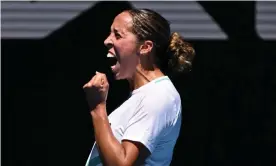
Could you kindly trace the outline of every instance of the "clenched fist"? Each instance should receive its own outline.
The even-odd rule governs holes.
[[[97,105],[106,103],[107,95],[108,97],[109,84],[105,74],[97,72],[96,71],[96,75],[87,83],[83,86],[83,88],[86,94],[86,96],[90,109],[94,109]]]

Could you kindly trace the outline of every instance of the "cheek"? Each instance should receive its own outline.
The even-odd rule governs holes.
[[[133,64],[133,62],[137,57],[136,52],[136,48],[134,44],[130,44],[129,42],[121,42],[123,43],[119,43],[121,44],[117,46],[117,51],[120,57],[119,57],[122,63],[126,61],[128,61],[128,62]]]
[[[122,55],[121,62],[120,61],[121,65],[120,71],[123,75],[123,73],[129,76],[131,76],[136,69],[137,63],[138,65],[138,58],[136,54],[135,50],[127,48],[124,49],[125,53],[124,51],[125,54]]]
[[[131,55],[123,57],[121,62],[121,66],[123,70],[126,70],[131,72],[134,71],[137,65],[137,56],[136,58],[134,54]]]
[[[126,56],[129,56],[134,54],[136,50],[136,48],[134,44],[130,44],[129,42],[125,42],[121,44],[122,48],[121,46],[121,51],[123,51]]]

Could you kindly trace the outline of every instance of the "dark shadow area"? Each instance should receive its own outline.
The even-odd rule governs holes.
[[[256,2],[240,2],[236,1],[236,2],[231,1],[225,2],[220,1],[222,2],[214,1],[212,2],[202,1],[197,2],[210,14],[215,21],[219,23],[220,26],[228,36],[230,40],[241,41],[248,41],[255,40],[258,38],[256,33],[255,26],[255,6]]]
[[[2,158],[4,166],[17,166],[48,165],[52,166],[75,165],[84,165],[94,142],[92,123],[82,87],[97,71],[106,72],[111,86],[108,98],[108,113],[112,111],[122,103],[128,96],[128,87],[125,81],[114,81],[106,57],[106,49],[103,42],[109,33],[111,24],[115,16],[122,11],[131,8],[129,2],[99,2],[60,29],[56,31],[43,40],[14,40],[2,39],[2,77],[3,83],[2,108]],[[212,6],[216,2],[200,2],[229,36],[229,41],[190,41],[194,46],[196,51],[193,72],[174,82],[181,95],[183,106],[183,123],[181,133],[175,149],[174,157],[171,166],[195,166],[216,165],[220,166],[255,165],[265,166],[275,164],[275,149],[276,131],[275,112],[276,108],[274,103],[275,99],[275,41],[261,41],[256,37],[252,19],[254,15],[252,8],[253,3],[240,3],[242,11],[248,13],[239,18],[237,14],[232,14],[235,18],[235,23],[223,19],[233,19],[226,13],[230,11],[222,7],[218,9]],[[237,2],[228,3],[228,5],[234,7]]]
[[[49,123],[48,130],[51,133],[48,135],[49,149],[51,156],[49,165],[84,165],[94,142],[92,123],[82,86],[93,77],[96,71],[107,73],[109,80],[112,85],[110,93],[111,102],[108,102],[109,110],[113,110],[117,105],[123,101],[127,94],[126,87],[120,82],[113,85],[113,76],[111,75],[110,68],[107,63],[107,50],[103,43],[104,39],[109,35],[111,25],[115,16],[124,10],[130,8],[129,2],[99,2],[90,9],[81,14],[78,18],[68,23],[62,28],[52,34],[44,40],[44,56],[47,60],[48,76],[48,82],[49,90],[47,91],[48,101],[47,105],[49,114],[48,119]],[[71,159],[69,160],[64,163],[64,159]]]
[[[43,160],[43,165],[47,165],[47,148],[48,144],[47,139],[47,128],[48,116],[47,118],[48,111],[46,103],[47,95],[46,97],[47,85],[47,69],[41,55],[41,41],[33,40],[2,40],[2,110],[2,157],[2,165],[36,165],[36,163]]]
[[[3,112],[4,122],[4,135],[6,155],[4,165],[84,165],[94,141],[91,119],[88,108],[82,88],[83,84],[87,82],[94,74],[96,70],[107,73],[111,84],[109,110],[116,108],[124,100],[127,95],[126,86],[124,81],[113,83],[112,77],[109,67],[106,62],[106,58],[107,50],[103,44],[104,39],[108,36],[112,22],[115,16],[122,11],[131,7],[128,2],[99,2],[60,29],[53,33],[45,39],[41,40],[2,40],[2,44],[4,87],[4,108]]]

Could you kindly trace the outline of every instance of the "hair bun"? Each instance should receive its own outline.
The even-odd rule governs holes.
[[[192,61],[195,54],[195,51],[191,44],[185,41],[184,40],[177,32],[175,32],[171,34],[169,43],[168,52],[168,59],[169,59],[168,63],[168,67],[174,74],[175,72],[178,73],[188,72],[191,70],[192,66]]]

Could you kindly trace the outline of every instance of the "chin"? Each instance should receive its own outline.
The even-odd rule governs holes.
[[[122,80],[123,79],[120,75],[119,73],[114,73],[114,76],[115,80]]]
[[[115,73],[114,76],[115,80],[125,80],[129,78],[125,76],[120,74],[121,73]]]
[[[115,76],[115,80],[122,80],[122,78],[118,77]]]

